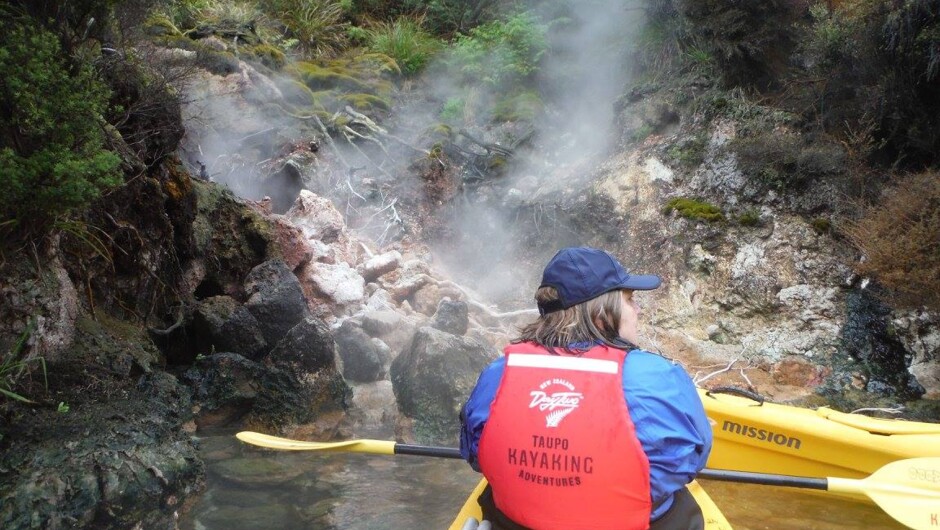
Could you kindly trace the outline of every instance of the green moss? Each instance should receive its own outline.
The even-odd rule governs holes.
[[[821,234],[828,233],[831,229],[831,221],[826,218],[815,218],[811,224],[814,230],[817,234]]]
[[[505,156],[495,155],[490,157],[487,161],[487,170],[499,170],[503,169],[506,165],[508,161]]]
[[[684,218],[697,221],[702,220],[710,222],[714,222],[721,221],[725,219],[724,215],[718,207],[698,200],[686,198],[674,198],[669,201],[664,208],[664,213],[668,213],[674,210],[680,214]]]
[[[740,225],[745,226],[751,226],[751,227],[760,225],[760,216],[758,210],[751,209],[742,213],[737,217],[737,221]]]
[[[157,37],[163,37],[167,36],[174,37],[182,37],[182,33],[165,14],[153,14],[144,21],[143,26],[145,34]]]
[[[339,89],[352,90],[358,92],[372,92],[370,85],[366,82],[355,77],[355,71],[340,65],[322,66],[307,62],[300,62],[295,65],[295,73],[303,80],[305,84],[313,90],[332,89]]]
[[[355,94],[349,94],[341,96],[340,100],[351,105],[356,109],[362,111],[375,109],[390,110],[392,104],[389,100],[370,94],[359,93]]]
[[[667,157],[676,164],[683,167],[694,167],[699,165],[704,161],[708,137],[705,133],[699,132],[670,147],[667,151]]]
[[[454,132],[452,127],[450,125],[443,123],[437,123],[429,128],[427,131],[427,134],[432,137],[449,139],[453,137]]]
[[[544,104],[536,91],[525,91],[523,92],[514,94],[499,100],[496,104],[494,110],[494,120],[506,122],[517,121],[533,121],[538,114],[543,110]]]
[[[265,43],[261,43],[256,45],[242,48],[243,52],[262,63],[265,66],[274,70],[279,70],[285,66],[287,59],[283,51],[272,45]]]

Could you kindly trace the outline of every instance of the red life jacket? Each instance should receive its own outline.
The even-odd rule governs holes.
[[[626,352],[605,346],[595,346],[581,356],[551,355],[543,348],[531,343],[512,344],[505,349],[506,366],[480,439],[478,455],[481,470],[490,483],[496,506],[514,522],[535,530],[573,530],[578,529],[635,530],[648,528],[651,508],[649,462],[636,435],[622,388],[622,366]]]

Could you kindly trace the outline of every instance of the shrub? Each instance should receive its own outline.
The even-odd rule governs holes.
[[[394,59],[405,74],[414,74],[423,69],[430,59],[441,47],[440,41],[432,36],[422,28],[419,20],[406,17],[400,17],[393,22],[385,22],[377,24],[373,29],[369,30],[368,40],[370,49],[374,52],[386,55]]]
[[[675,211],[684,218],[697,221],[702,220],[710,222],[715,222],[724,220],[724,216],[721,210],[716,206],[698,200],[687,198],[673,198],[668,202],[664,208],[664,213]]]
[[[749,1],[729,2],[725,0],[677,0],[680,12],[685,20],[691,41],[702,44],[699,52],[714,58],[727,82],[733,85],[769,85],[785,67],[792,44],[789,29],[794,14],[788,4],[780,0]]]
[[[406,0],[402,1],[384,0],[342,0],[345,11],[358,20],[371,19],[390,20],[403,15],[420,15],[425,17],[427,28],[436,35],[447,36],[468,31],[490,19],[498,7],[498,0]]]
[[[940,213],[940,172],[932,171],[902,179],[886,191],[879,203],[861,208],[858,219],[846,221],[842,230],[865,258],[856,265],[857,273],[873,278],[890,291],[892,303],[901,307],[916,308],[923,306],[935,311],[940,310]]]
[[[120,183],[119,157],[106,149],[102,115],[108,103],[108,89],[98,80],[90,64],[70,64],[63,55],[58,38],[48,31],[14,21],[0,27],[0,97],[5,107],[0,114],[0,216],[0,222],[18,223],[28,219],[33,230],[44,230],[56,217],[86,206],[106,188]]]
[[[548,46],[547,37],[547,26],[540,23],[534,15],[524,12],[515,15],[504,21],[494,21],[475,28],[465,35],[458,35],[447,59],[448,64],[460,72],[465,80],[486,83],[496,87],[500,87],[526,81],[538,70],[540,61]]]
[[[740,167],[747,176],[763,185],[771,188],[792,190],[801,188],[812,179],[823,178],[842,173],[845,165],[846,157],[844,147],[822,138],[807,142],[801,136],[772,132],[765,132],[735,139],[731,145],[737,155]]]
[[[347,44],[347,36],[346,29],[348,24],[343,21],[344,13],[341,3],[333,0],[261,0],[263,9],[277,18],[283,25],[282,31],[286,37],[297,39],[301,49],[311,57],[337,55]]]

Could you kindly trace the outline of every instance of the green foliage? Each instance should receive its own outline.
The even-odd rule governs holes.
[[[342,0],[345,12],[357,20],[375,19],[382,20],[391,20],[401,16],[422,16],[425,20],[425,25],[434,35],[447,36],[462,32],[466,32],[492,18],[498,6],[499,0]]]
[[[445,102],[440,113],[440,117],[442,121],[451,123],[463,121],[466,102],[464,98],[452,97]]]
[[[29,365],[34,362],[39,364],[42,370],[46,388],[48,388],[48,384],[45,361],[42,357],[26,360],[21,358],[27,342],[35,328],[35,320],[31,319],[26,328],[11,348],[0,360],[0,395],[15,400],[25,402],[32,402],[28,398],[12,390],[19,378],[29,371]]]
[[[538,92],[531,89],[512,93],[498,100],[494,108],[493,116],[495,120],[507,122],[520,121],[532,121],[542,112],[544,105]]]
[[[689,136],[685,136],[678,142],[667,149],[667,156],[670,161],[682,167],[691,168],[698,166],[704,161],[708,137],[705,132],[698,132]]]
[[[663,209],[664,213],[675,211],[684,218],[697,221],[717,222],[725,219],[724,215],[719,207],[698,200],[687,198],[673,198],[667,203]]]
[[[653,126],[647,123],[643,123],[643,124],[635,129],[630,135],[630,139],[635,143],[641,142],[650,136],[655,130]]]
[[[810,13],[814,23],[810,28],[810,35],[802,44],[805,53],[819,61],[821,66],[829,66],[843,58],[849,50],[847,46],[853,33],[859,29],[856,21],[842,16],[838,13],[830,11],[826,5],[821,3],[810,7]]]
[[[796,15],[789,3],[779,0],[731,2],[724,0],[675,0],[685,21],[689,40],[701,46],[700,50],[717,61],[722,75],[728,83],[734,85],[760,86],[769,85],[786,66],[789,52],[793,45],[789,28]]]
[[[378,23],[374,28],[368,31],[368,41],[370,50],[393,58],[405,74],[415,74],[424,68],[433,56],[441,47],[440,41],[422,28],[419,20],[406,17],[399,17],[395,21]]]
[[[104,190],[121,182],[120,157],[105,148],[102,113],[106,110],[109,93],[89,64],[71,64],[63,55],[57,37],[48,31],[19,22],[0,27],[0,101],[4,101],[0,119],[0,200],[0,220],[29,221],[33,230],[45,230],[55,218],[86,206]]]
[[[347,44],[346,24],[342,5],[337,0],[260,0],[260,4],[264,11],[277,18],[283,25],[282,31],[285,37],[298,39],[300,48],[309,56],[316,57],[337,55]]]
[[[59,402],[57,406],[57,412],[61,414],[63,414],[68,413],[70,409],[69,405],[65,402]]]
[[[532,13],[523,12],[512,16],[504,21],[494,21],[474,28],[467,34],[458,35],[447,58],[448,64],[458,72],[464,81],[482,82],[498,88],[525,82],[538,70],[541,59],[548,47],[546,25],[540,23]]]

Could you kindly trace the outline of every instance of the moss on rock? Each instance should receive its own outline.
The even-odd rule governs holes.
[[[693,199],[680,197],[672,199],[668,202],[664,208],[664,213],[675,211],[684,218],[697,221],[702,220],[709,222],[723,221],[725,217],[720,208],[708,203]]]

